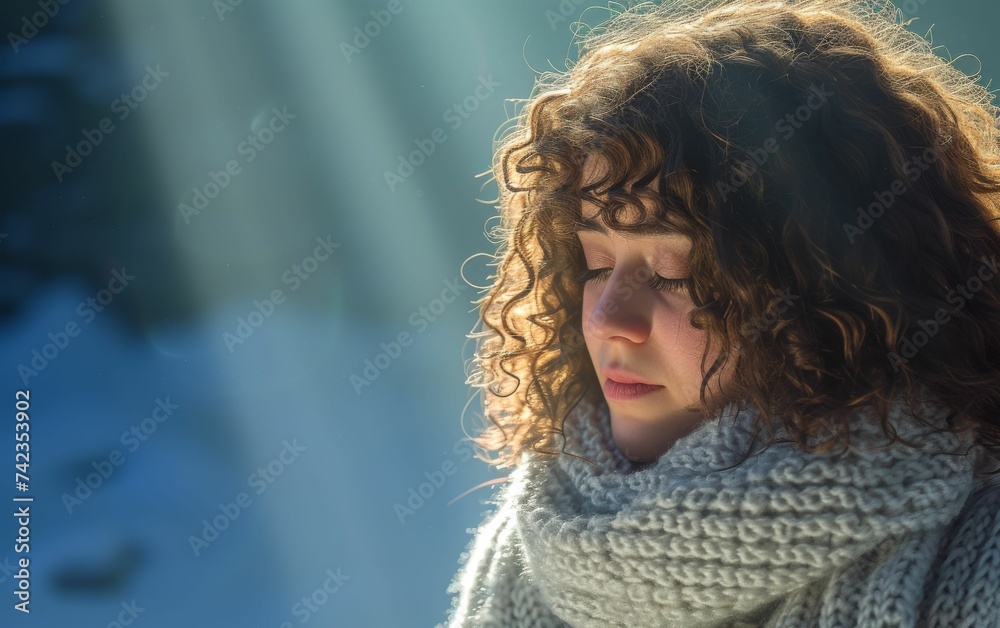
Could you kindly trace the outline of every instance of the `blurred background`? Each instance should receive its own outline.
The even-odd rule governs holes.
[[[0,217],[0,344],[5,399],[0,437],[9,483],[0,498],[32,497],[9,508],[30,507],[30,538],[20,540],[17,516],[0,518],[0,626],[328,626],[432,626],[444,620],[452,598],[445,592],[470,535],[489,509],[484,503],[505,474],[474,458],[466,434],[483,425],[479,397],[465,382],[473,351],[478,287],[488,283],[496,186],[487,175],[494,143],[541,71],[564,68],[574,52],[572,23],[600,24],[610,13],[578,0],[436,1],[241,1],[7,0],[0,9],[0,141],[4,192]],[[978,1],[911,0],[897,4],[921,35],[931,29],[934,44],[961,69],[987,83],[1000,69],[995,30],[1000,6]],[[15,485],[16,412],[21,409],[30,425],[30,459],[23,488]],[[14,608],[25,581],[30,592],[29,615]],[[28,557],[30,578],[19,577],[18,559]]]

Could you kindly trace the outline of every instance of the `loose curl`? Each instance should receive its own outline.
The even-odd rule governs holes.
[[[911,404],[933,397],[948,409],[948,432],[972,431],[989,460],[1000,451],[1000,277],[984,280],[982,273],[1000,254],[1000,120],[990,92],[937,56],[926,40],[906,30],[895,7],[848,0],[700,1],[633,6],[582,37],[580,59],[564,73],[541,73],[512,131],[498,142],[491,170],[499,188],[500,225],[489,234],[498,247],[495,281],[479,301],[481,323],[471,384],[482,388],[489,425],[472,441],[501,455],[489,463],[502,467],[515,465],[526,450],[550,454],[567,415],[584,398],[598,404],[602,391],[581,334],[582,287],[575,277],[587,267],[577,238],[582,198],[595,203],[609,228],[627,231],[656,222],[691,237],[691,325],[707,331],[699,404],[706,415],[714,411],[704,395],[712,376],[734,359],[734,399],[759,409],[757,428],[781,426],[799,447],[820,452],[850,441],[849,413],[860,406],[874,406],[889,439],[898,439],[887,418],[888,406],[902,396]],[[600,180],[584,186],[582,165],[588,155],[598,156],[607,167]],[[629,206],[640,211],[639,225],[623,225],[617,219]],[[822,443],[811,439],[830,427],[840,432]],[[959,286],[971,297],[956,305]],[[706,364],[714,346],[719,358]],[[967,293],[977,276],[980,289]]]

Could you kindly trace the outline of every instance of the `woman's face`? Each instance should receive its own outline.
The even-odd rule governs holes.
[[[589,269],[611,269],[605,275],[586,282],[583,294],[582,329],[586,345],[609,406],[613,436],[618,448],[630,459],[643,462],[654,461],[679,438],[692,430],[703,417],[697,408],[701,381],[700,361],[706,342],[706,332],[691,327],[689,315],[694,306],[683,283],[660,281],[689,278],[688,256],[691,248],[690,238],[676,233],[635,234],[608,230],[601,222],[592,220],[598,213],[595,205],[584,200],[581,217],[595,227],[577,231]],[[706,396],[711,401],[719,383],[725,387],[730,378],[731,362],[713,380]],[[629,224],[639,216],[632,208],[620,221]],[[625,385],[630,376],[652,386]],[[585,177],[593,176],[592,161],[588,160]],[[709,366],[716,356],[709,355]]]

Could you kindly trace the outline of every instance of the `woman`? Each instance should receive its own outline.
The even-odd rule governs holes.
[[[933,54],[927,42],[897,24],[894,11],[842,0],[738,1],[634,6],[588,36],[579,61],[565,74],[545,74],[495,159],[503,237],[496,281],[480,302],[485,331],[475,357],[490,425],[475,442],[501,454],[490,463],[515,469],[494,500],[498,507],[477,530],[451,587],[450,626],[609,626],[1000,625],[1000,487],[995,480],[1000,442],[1000,138],[997,113],[986,90]]]

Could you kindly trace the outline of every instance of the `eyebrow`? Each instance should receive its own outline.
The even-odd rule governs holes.
[[[648,234],[666,236],[682,237],[684,235],[674,228],[668,225],[660,223],[651,223],[636,231],[625,232],[626,236],[632,235],[637,236]],[[588,232],[598,232],[606,235],[610,235],[610,230],[600,221],[594,218],[579,218],[577,224],[577,231]]]

